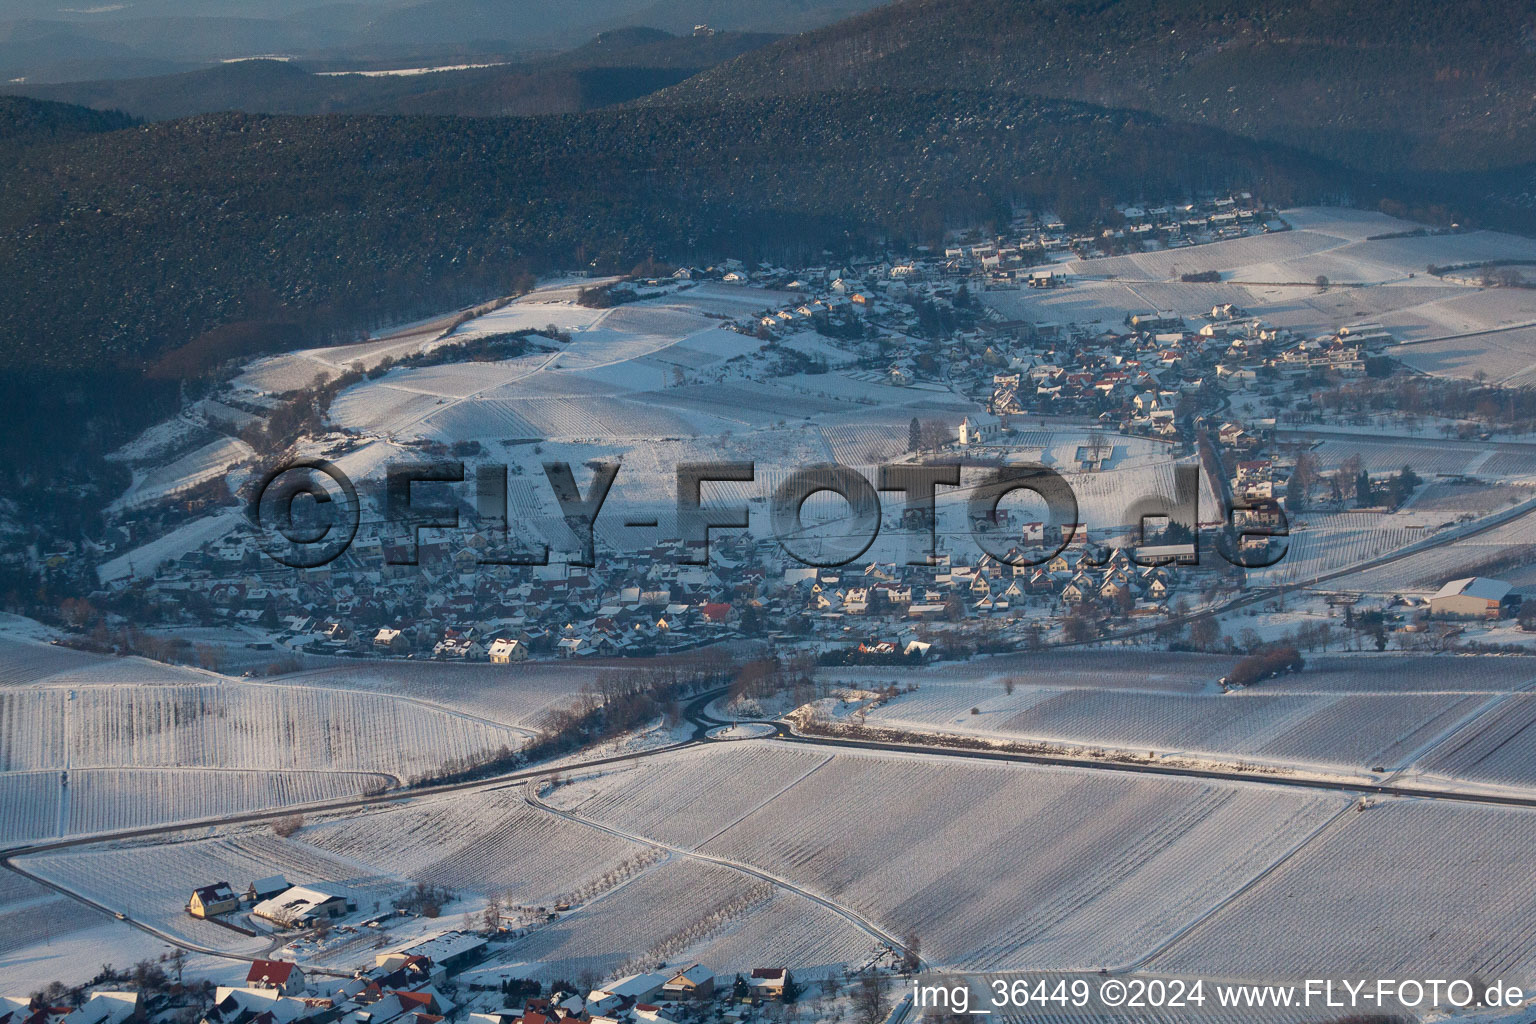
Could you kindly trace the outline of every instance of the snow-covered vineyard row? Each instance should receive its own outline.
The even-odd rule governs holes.
[[[1346,815],[1313,843],[1150,963],[1150,970],[1258,978],[1318,976],[1407,977],[1418,971],[1432,971],[1434,977],[1493,978],[1527,986],[1536,973],[1536,879],[1528,867],[1536,850],[1536,817],[1529,811],[1398,800]]]
[[[8,871],[0,874],[0,958],[38,943],[40,936],[49,946],[68,934],[101,925],[102,918],[73,912],[77,904],[39,883]]]
[[[690,859],[675,858],[653,868],[600,901],[537,930],[507,951],[510,961],[528,965],[535,978],[572,977],[589,968],[601,975],[617,973],[627,965],[679,961],[704,961],[720,972],[747,970],[764,962],[794,963],[808,969],[854,961],[871,947],[872,939],[832,911],[732,869]]]
[[[1451,444],[1439,445],[1432,441],[1400,441],[1362,438],[1346,440],[1330,439],[1317,446],[1314,453],[1321,469],[1332,472],[1348,459],[1359,456],[1363,468],[1375,476],[1396,472],[1406,465],[1411,465],[1417,474],[1426,478],[1436,474],[1457,475],[1469,472],[1472,465],[1482,460],[1486,453],[1470,446]]]
[[[381,774],[300,771],[284,772],[229,770],[112,768],[108,769],[76,769],[66,773],[50,771],[0,774],[0,843],[91,833],[220,816],[353,796],[387,785],[393,780]]]
[[[188,767],[381,772],[406,779],[429,773],[450,760],[521,745],[524,733],[430,706],[373,693],[309,687],[225,683],[220,685],[47,687],[0,692],[0,767],[7,771],[93,767]]]
[[[1249,580],[1257,585],[1269,586],[1308,581],[1327,573],[1389,554],[1423,538],[1423,529],[1409,529],[1399,523],[1384,521],[1383,517],[1354,515],[1316,515],[1307,517],[1303,526],[1291,528],[1284,557],[1273,567],[1249,572]]]
[[[949,966],[973,968],[1080,965],[1088,969],[1117,964],[1149,949],[1215,893],[1237,886],[1344,804],[1339,798],[1105,774],[973,765],[954,760],[840,754],[778,793],[771,781],[754,790],[764,804],[742,817],[734,807],[717,812],[713,823],[698,822],[694,833],[723,830],[701,850],[763,869],[871,918],[894,934],[921,934],[926,957]],[[713,758],[714,751],[668,759],[612,780],[634,795],[618,802],[596,794],[577,805],[577,811],[629,831],[643,821],[662,822],[675,795],[671,782],[688,757]],[[769,748],[789,758],[800,753],[774,744]]]
[[[705,847],[796,881],[884,923],[893,933],[923,935],[925,954],[942,963],[973,969],[1046,966],[1094,968],[1119,964],[1146,951],[1215,894],[1238,885],[1303,836],[1339,801],[1334,798],[1090,773],[1044,772],[927,761],[842,755]]]
[[[1423,771],[1437,775],[1508,786],[1536,787],[1536,695],[1516,694],[1488,710],[1486,714],[1451,736],[1418,766]]]
[[[842,754],[776,795],[761,787],[764,806],[733,823],[735,810],[719,814],[720,835],[704,851],[741,860],[862,913],[896,933],[922,935],[925,955],[948,966],[985,970],[1126,966],[1156,953],[1149,970],[1242,978],[1270,978],[1322,971],[1343,975],[1439,970],[1524,981],[1536,976],[1536,928],[1487,928],[1487,921],[1526,921],[1536,907],[1536,885],[1526,868],[1536,839],[1529,812],[1396,799],[1360,812],[1342,796],[1102,773],[994,766],[880,755]],[[690,774],[685,762],[710,750],[571,787],[577,810],[628,832],[644,821],[663,822]],[[1445,837],[1453,835],[1484,854],[1448,871]],[[1227,907],[1223,902],[1277,863],[1278,868]],[[1214,916],[1179,936],[1213,909]]]
[[[773,795],[789,787],[830,760],[825,752],[750,744],[695,751],[666,758],[664,769],[647,764],[632,770],[570,783],[545,796],[548,803],[604,821],[623,821],[627,829],[668,844],[691,847],[704,843],[728,824],[744,815]],[[657,786],[658,772],[664,771],[669,784]],[[744,779],[752,779],[752,785],[742,785]]]
[[[550,662],[521,664],[510,672],[507,667],[487,664],[416,661],[408,664],[396,662],[343,662],[282,677],[278,685],[347,689],[425,701],[457,712],[515,728],[535,730],[552,707],[566,707],[583,688],[593,683],[602,668],[591,664]]]
[[[223,476],[227,469],[255,456],[254,450],[246,442],[232,438],[221,438],[163,466],[157,467],[146,473],[136,474],[133,484],[119,500],[119,504],[129,507],[153,503],[173,496],[183,491]]]
[[[136,657],[119,658],[88,653],[26,639],[0,637],[0,687],[22,686],[40,683],[64,685],[77,683],[206,681],[208,676],[195,670],[168,665]]]
[[[1405,694],[1336,696],[1272,694],[1256,691],[1230,697],[1021,688],[1010,696],[994,684],[990,692],[972,687],[935,686],[894,700],[868,713],[867,725],[971,734],[1010,740],[1033,740],[1135,752],[1181,753],[1221,759],[1253,759],[1291,765],[1312,765],[1348,771],[1368,771],[1375,765],[1395,765],[1471,713],[1487,699],[1484,695]]]
[[[1028,652],[963,662],[940,663],[915,670],[896,668],[846,667],[820,669],[819,677],[826,681],[873,689],[895,683],[899,688],[915,683],[920,689],[911,699],[922,699],[924,690],[982,685],[982,692],[1001,693],[1003,682],[1011,678],[1018,688],[1128,690],[1175,694],[1215,694],[1217,680],[1232,668],[1233,656],[1184,652],[1157,652],[1156,658],[1139,661],[1115,650],[1061,650]],[[1521,658],[1385,653],[1308,653],[1304,673],[1266,680],[1257,694],[1441,693],[1509,693],[1536,681],[1536,662]]]
[[[369,874],[442,885],[462,894],[503,895],[529,905],[546,905],[593,882],[647,851],[645,847],[571,823],[525,805],[520,787],[453,795],[401,807],[333,818],[307,825],[292,838],[291,844],[365,869]]]
[[[1532,521],[1534,511],[1477,536],[1436,546],[1409,556],[1390,565],[1349,575],[1328,584],[1329,589],[1366,592],[1401,591],[1434,592],[1445,580],[1479,574],[1505,577],[1512,568],[1536,561],[1536,528]]]

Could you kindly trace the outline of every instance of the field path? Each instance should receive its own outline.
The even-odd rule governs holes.
[[[896,950],[905,950],[905,945],[875,922],[851,909],[776,875],[737,861],[662,842],[645,836],[609,826],[569,811],[562,810],[544,802],[535,790],[542,780],[531,780],[525,787],[525,800],[529,806],[542,810],[577,824],[583,825],[622,839],[645,845],[670,854],[706,862],[746,874],[798,895],[833,912],[867,934],[877,942]],[[809,775],[829,761],[830,757],[805,773]]]

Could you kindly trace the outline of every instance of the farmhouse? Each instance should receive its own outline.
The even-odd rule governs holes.
[[[356,904],[343,896],[304,886],[295,886],[276,896],[257,904],[252,910],[256,916],[286,927],[309,927],[319,920],[338,918],[356,909]]]
[[[1481,577],[1469,577],[1448,582],[1430,598],[1431,615],[1461,618],[1499,618],[1508,607],[1520,599],[1511,595],[1511,585],[1503,581]]]
[[[239,908],[240,904],[239,898],[233,891],[228,882],[221,881],[194,890],[189,900],[188,909],[192,916],[200,918],[208,918],[231,912]]]

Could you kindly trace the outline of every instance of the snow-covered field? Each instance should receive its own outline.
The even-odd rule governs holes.
[[[859,959],[873,944],[866,935],[825,907],[729,868],[678,857],[651,869],[584,909],[542,927],[514,945],[500,958],[503,964],[528,965],[536,978],[578,977],[588,968],[603,976],[652,966],[657,962],[705,962],[718,972],[747,971],[764,963],[788,963],[802,973]]]
[[[279,772],[169,768],[161,769],[74,769],[66,775],[60,771],[0,773],[0,843],[140,827],[162,823],[207,818],[354,796],[392,784],[392,778],[381,774],[301,771]]]
[[[567,706],[586,687],[592,685],[605,666],[589,663],[530,662],[513,666],[416,660],[410,663],[334,660],[325,666],[251,685],[297,686],[362,691],[426,702],[519,730],[536,730],[551,708]]]
[[[968,763],[957,759],[840,753],[786,787],[747,785],[762,803],[743,817],[735,806],[693,826],[696,834],[719,832],[700,851],[754,866],[876,921],[894,935],[920,935],[925,957],[944,965],[976,970],[1044,966],[1093,968],[1121,964],[1151,950],[1158,942],[1296,844],[1344,804],[1338,797],[1123,775]],[[594,793],[573,809],[604,823],[635,832],[665,817],[674,771],[668,762],[640,768],[650,779],[613,775],[613,783],[641,792],[621,805]],[[803,766],[802,752],[775,742],[768,747]],[[712,750],[666,758],[667,762],[720,755]],[[646,792],[662,807],[643,805]]]
[[[0,770],[19,771],[107,768],[182,767],[378,772],[407,779],[432,771],[449,760],[520,745],[526,733],[442,708],[375,693],[314,687],[228,684],[42,687],[0,691]]]
[[[1349,811],[1307,847],[1238,898],[1223,907],[1150,963],[1150,969],[1171,972],[1195,971],[1233,977],[1481,977],[1529,987],[1536,978],[1536,933],[1529,924],[1536,912],[1536,875],[1528,869],[1536,849],[1536,819],[1531,811],[1393,799],[1362,812]]]
[[[1476,536],[1434,546],[1382,567],[1351,574],[1328,583],[1329,589],[1382,593],[1412,592],[1432,593],[1447,581],[1474,575],[1485,575],[1504,578],[1513,570],[1536,562],[1536,530],[1532,524],[1535,510]]]
[[[1475,272],[1443,280],[1427,273],[1427,266],[1536,258],[1536,241],[1498,232],[1476,231],[1455,234],[1373,239],[1369,236],[1418,230],[1420,225],[1373,213],[1332,208],[1301,208],[1281,212],[1294,230],[1157,252],[1066,262],[1063,269],[1076,276],[1071,287],[1040,292],[988,292],[985,300],[1011,317],[1044,322],[1099,322],[1113,328],[1132,312],[1155,308],[1190,314],[1229,302],[1277,326],[1315,334],[1367,320],[1384,324],[1397,340],[1415,343],[1391,352],[1410,366],[1429,373],[1472,379],[1481,370],[1490,380],[1520,385],[1536,380],[1536,292],[1524,288],[1477,288]],[[1180,275],[1213,270],[1223,274],[1220,283],[1183,283]],[[1328,278],[1331,287],[1318,289],[1318,277]]]
[[[644,847],[576,825],[525,805],[521,786],[438,797],[401,806],[332,817],[304,826],[290,842],[366,870],[368,874],[444,886],[462,895],[504,895],[517,904],[548,905],[593,884],[617,866],[646,852]]]
[[[232,438],[220,438],[170,462],[143,473],[136,473],[133,483],[117,502],[119,506],[130,507],[158,502],[208,481],[224,477],[231,468],[253,457],[255,452],[246,442]]]
[[[1429,740],[1457,723],[1488,699],[1482,695],[1444,694],[1373,694],[1369,695],[1269,694],[1259,687],[1231,695],[1179,695],[1118,690],[1016,687],[1011,696],[998,684],[957,686],[925,685],[916,693],[895,698],[866,714],[865,725],[913,731],[930,731],[1142,754],[1152,752],[1227,761],[1251,761],[1346,773],[1368,773],[1374,765],[1397,766]]]

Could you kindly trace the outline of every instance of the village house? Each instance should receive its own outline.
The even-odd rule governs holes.
[[[232,912],[240,908],[240,899],[233,891],[228,882],[220,881],[207,886],[195,889],[189,899],[188,910],[194,917],[209,918]]]
[[[715,975],[701,964],[696,963],[673,976],[663,987],[663,995],[673,999],[707,999],[713,995],[715,988]]]
[[[247,985],[253,988],[273,990],[284,996],[303,995],[307,987],[303,971],[296,963],[258,959],[253,962],[247,973],[246,980]]]
[[[385,627],[378,630],[372,642],[374,649],[389,653],[406,653],[410,648],[410,644],[408,639],[400,629]]]
[[[748,981],[754,996],[764,1000],[776,1002],[783,999],[786,989],[793,984],[791,972],[786,968],[754,968]]]
[[[489,661],[493,664],[509,664],[526,660],[528,656],[527,645],[518,639],[496,639],[491,643],[487,653]]]

